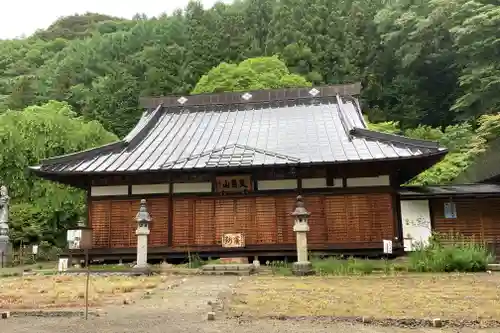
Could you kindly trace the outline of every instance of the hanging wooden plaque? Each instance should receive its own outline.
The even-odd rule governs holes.
[[[239,175],[237,176],[226,176],[216,177],[216,192],[220,193],[223,192],[236,192],[251,191],[252,187],[251,176],[249,175]]]
[[[229,234],[223,234],[222,239],[222,247],[236,248],[239,247],[245,247],[245,242],[244,235],[241,233],[233,233]]]

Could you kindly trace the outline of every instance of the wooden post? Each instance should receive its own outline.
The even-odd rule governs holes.
[[[86,279],[85,298],[85,320],[88,320],[88,316],[89,298],[89,286],[90,274],[89,255],[89,251],[86,247],[85,252],[86,274]]]

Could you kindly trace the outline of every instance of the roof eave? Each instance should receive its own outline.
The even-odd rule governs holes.
[[[31,170],[41,176],[46,175],[78,175],[87,176],[98,175],[103,176],[110,175],[129,175],[155,173],[170,172],[195,172],[221,170],[231,170],[254,169],[258,167],[268,167],[270,168],[280,166],[303,167],[342,164],[370,163],[375,162],[390,162],[399,161],[418,160],[432,158],[439,160],[443,158],[446,154],[448,150],[444,149],[430,153],[402,157],[384,158],[366,160],[346,161],[338,161],[334,162],[328,161],[300,163],[302,162],[271,164],[266,164],[238,166],[222,166],[192,168],[180,168],[176,169],[172,168],[166,168],[151,170],[140,170],[118,171],[102,171],[98,172],[94,171],[87,172],[71,171],[51,171],[43,170],[41,166],[30,167]]]
[[[38,166],[40,170],[45,165],[52,165],[58,163],[68,163],[87,159],[91,159],[100,154],[105,153],[109,153],[121,150],[130,146],[133,146],[142,141],[147,134],[156,123],[161,113],[162,105],[160,104],[152,113],[149,118],[145,123],[138,122],[135,126],[124,139],[97,147],[81,151],[48,158],[41,160],[41,165]],[[151,112],[149,111],[145,111],[141,117],[146,116],[144,115]],[[37,168],[37,166],[32,167]]]

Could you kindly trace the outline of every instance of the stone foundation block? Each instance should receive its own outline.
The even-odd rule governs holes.
[[[435,319],[433,319],[432,324],[433,327],[440,328],[443,326],[441,319],[437,318]]]
[[[295,262],[292,267],[292,273],[297,276],[301,276],[314,275],[315,273],[310,262]]]

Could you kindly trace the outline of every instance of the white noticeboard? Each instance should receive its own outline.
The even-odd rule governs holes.
[[[68,268],[68,258],[60,258],[58,264],[58,270],[59,272],[63,272],[67,270]]]
[[[392,254],[392,246],[393,248],[392,240],[383,240],[383,248],[384,254]]]
[[[450,219],[456,219],[457,217],[457,213],[456,206],[454,202],[446,202],[448,203],[444,203],[444,212],[445,218]]]
[[[68,230],[67,232],[67,236],[68,248],[72,250],[76,249],[80,249],[80,242],[82,235],[82,230]]]
[[[38,245],[33,245],[32,248],[32,252],[35,256],[38,252]]]

